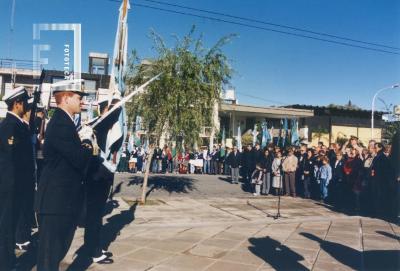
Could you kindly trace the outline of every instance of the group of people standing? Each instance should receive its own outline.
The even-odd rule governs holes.
[[[9,108],[6,117],[0,124],[0,270],[13,270],[21,267],[16,257],[14,249],[23,251],[30,250],[37,252],[37,271],[58,270],[60,263],[65,256],[71,244],[82,209],[86,209],[85,223],[84,250],[87,257],[98,263],[110,262],[111,253],[103,250],[100,235],[104,210],[114,175],[107,162],[100,154],[106,140],[105,135],[99,131],[111,129],[112,121],[104,121],[97,126],[97,143],[92,129],[88,126],[84,126],[78,131],[74,121],[74,115],[80,113],[83,97],[87,95],[82,87],[82,82],[64,81],[53,87],[52,91],[57,105],[53,115],[46,125],[44,136],[38,137],[35,131],[38,125],[29,125],[28,119],[32,107],[28,93],[23,87],[16,88],[8,95],[2,98]],[[99,104],[99,113],[103,114],[113,105]],[[32,238],[33,229],[38,226],[38,239]],[[42,128],[45,120],[35,121]],[[35,154],[39,151],[43,153],[43,158]]]
[[[243,182],[251,185],[255,196],[262,194],[266,195],[270,194],[296,197],[300,195],[306,198],[311,198],[332,204],[341,209],[362,211],[375,215],[393,218],[398,207],[399,171],[399,154],[398,145],[399,137],[397,134],[393,139],[395,144],[386,146],[371,140],[366,148],[362,146],[357,137],[353,136],[343,145],[334,143],[327,147],[321,141],[315,148],[308,148],[305,144],[297,147],[289,146],[285,150],[272,144],[262,149],[258,143],[253,148],[250,144],[240,151],[235,145],[232,150],[228,149],[227,164],[231,171],[231,179],[234,184],[239,183],[239,175],[243,177]]]

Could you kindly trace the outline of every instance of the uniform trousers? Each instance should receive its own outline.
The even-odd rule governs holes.
[[[34,196],[34,186],[33,181],[31,187],[22,193],[20,198],[21,202],[20,201],[21,207],[20,214],[18,219],[16,231],[16,243],[22,244],[26,242],[31,240],[32,225],[34,221],[34,212],[33,208]]]
[[[38,252],[37,271],[55,271],[59,270],[59,265],[65,256],[69,249],[73,239],[77,222],[77,216],[69,214],[65,215],[51,214],[39,214],[39,237]]]
[[[15,245],[15,228],[16,222],[18,215],[18,209],[15,204],[13,193],[1,193],[0,196],[0,271],[6,271],[10,270],[14,267],[16,259],[15,252],[14,253]]]
[[[97,182],[94,181],[87,185],[86,194],[86,216],[85,223],[84,242],[86,251],[89,256],[94,257],[100,257],[102,254],[102,249],[100,241],[101,239],[101,233],[102,221],[105,209],[106,202],[108,197],[111,185],[112,183],[104,180],[100,180]]]

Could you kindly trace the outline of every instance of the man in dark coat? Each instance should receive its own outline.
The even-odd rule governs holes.
[[[27,170],[26,166],[23,162],[31,149],[32,145],[26,135],[24,123],[22,117],[26,110],[28,97],[27,91],[22,86],[13,90],[2,99],[7,103],[8,111],[5,120],[1,122],[0,127],[0,222],[0,270],[10,270],[14,268],[16,258],[14,250],[15,246],[16,224],[20,214],[20,202],[25,186]]]
[[[237,146],[234,146],[233,150],[229,155],[227,159],[228,159],[228,163],[229,167],[231,170],[231,175],[232,183],[234,184],[238,184],[239,174],[239,169],[241,165],[241,155],[239,151],[238,150]]]
[[[372,198],[374,209],[375,215],[382,215],[387,216],[390,207],[389,203],[390,203],[389,199],[392,192],[390,183],[391,181],[391,166],[389,160],[384,153],[385,150],[383,145],[380,143],[375,143],[375,149],[377,154],[374,158],[372,162],[371,169],[371,184],[373,193]]]
[[[255,149],[252,149],[252,146],[250,145],[249,144],[243,154],[243,158],[242,159],[244,167],[245,167],[244,172],[245,175],[244,175],[246,182],[250,183],[251,181],[251,176],[256,167],[257,159],[257,154]]]
[[[45,165],[42,172],[35,201],[35,209],[38,215],[39,229],[39,240],[37,270],[42,271],[59,270],[59,265],[66,254],[71,244],[76,227],[78,214],[82,207],[83,191],[83,182],[89,160],[92,154],[91,138],[93,133],[87,126],[78,133],[74,124],[73,116],[81,111],[81,99],[85,94],[81,87],[83,83],[74,81],[63,81],[53,86],[53,93],[58,107],[55,111],[46,129],[44,144],[44,153]]]
[[[267,149],[266,148],[264,155],[264,157],[262,157],[261,164],[264,174],[262,188],[261,194],[268,195],[270,190],[271,182],[273,176],[272,175],[272,165],[274,158],[274,154]]]
[[[261,148],[260,144],[257,142],[254,147],[252,151],[254,152],[255,159],[256,163],[262,163],[262,161],[264,157],[264,153],[262,149]]]

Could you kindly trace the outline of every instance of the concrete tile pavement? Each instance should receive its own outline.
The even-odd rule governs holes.
[[[183,197],[177,198],[163,198],[158,205],[137,206],[133,210],[126,202],[133,198],[116,198],[120,205],[104,218],[105,229],[116,231],[111,234],[114,238],[109,245],[109,250],[114,253],[114,263],[109,265],[90,264],[87,270],[149,270],[154,271],[207,270],[257,270],[370,270],[377,266],[379,270],[398,270],[400,256],[399,227],[382,220],[341,214],[333,212],[324,206],[308,200],[288,198],[284,198],[281,212],[284,217],[276,220],[268,216],[276,213],[276,199],[272,197],[252,198],[253,197],[192,199]],[[73,262],[73,254],[83,243],[83,230],[78,228],[72,246],[63,262],[64,269]],[[111,222],[119,221],[120,225],[106,226]]]

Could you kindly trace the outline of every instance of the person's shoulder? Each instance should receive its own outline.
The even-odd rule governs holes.
[[[0,125],[0,136],[2,137],[6,137],[12,135],[16,129],[17,126],[16,122],[11,121],[7,121],[6,118]]]

